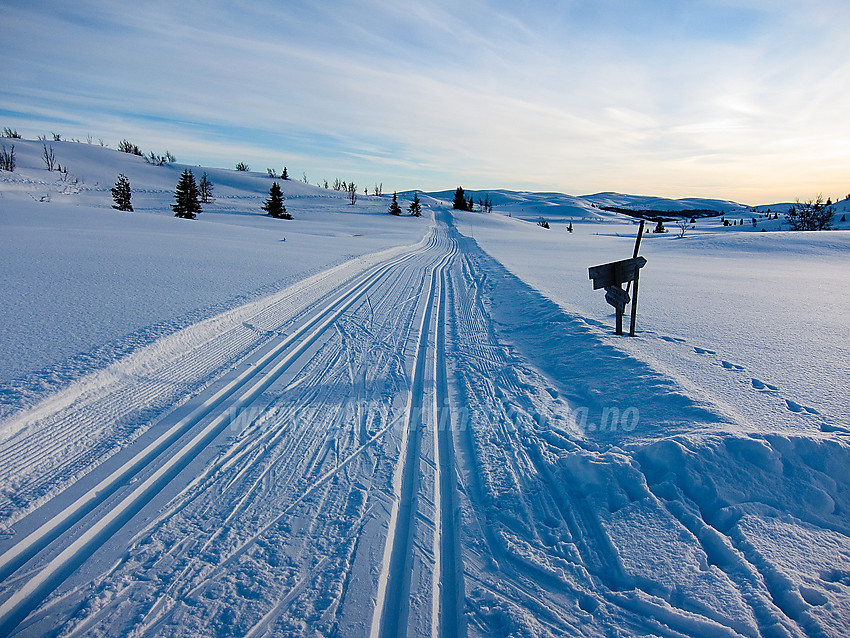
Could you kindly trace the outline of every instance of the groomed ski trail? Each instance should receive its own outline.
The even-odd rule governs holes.
[[[296,328],[276,343],[266,347],[263,354],[220,388],[197,402],[197,406],[135,452],[107,475],[0,555],[0,579],[7,579],[23,566],[43,553],[50,556],[49,560],[28,572],[0,605],[0,632],[9,633],[72,573],[129,521],[231,424],[234,415],[247,408],[275,383],[300,357],[316,346],[330,328],[356,304],[362,304],[383,280],[394,278],[410,261],[430,259],[441,241],[434,232],[423,246],[374,266],[345,285],[328,301],[301,318]],[[26,441],[27,449],[16,445],[4,451],[7,456],[38,446]],[[76,526],[81,528],[67,544],[63,534]],[[79,427],[75,426],[67,436],[74,436]],[[53,544],[64,545],[58,551]]]

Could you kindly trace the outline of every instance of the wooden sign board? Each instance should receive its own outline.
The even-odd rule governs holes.
[[[619,335],[623,334],[623,318],[626,305],[632,301],[630,335],[635,336],[637,298],[640,269],[646,265],[646,259],[638,256],[641,240],[645,226],[645,220],[641,220],[634,249],[633,258],[596,266],[589,268],[589,277],[593,282],[594,290],[602,288],[606,290],[605,301],[616,309],[616,316],[615,333]],[[629,298],[628,290],[631,286],[633,281],[633,300]],[[627,290],[622,289],[623,283],[628,283]]]
[[[589,278],[593,280],[593,284],[594,290],[604,288],[616,287],[624,283],[635,280],[637,271],[646,264],[646,259],[641,256],[633,258],[609,263],[589,268]]]
[[[606,287],[606,293],[605,298],[606,302],[617,309],[622,312],[630,300],[629,294],[624,290],[616,286]]]

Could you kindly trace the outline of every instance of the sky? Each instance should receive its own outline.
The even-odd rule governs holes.
[[[481,0],[218,1],[0,0],[0,37],[4,51],[0,74],[0,127],[11,127],[28,139],[56,132],[67,138],[103,140],[113,148],[125,137],[146,152],[172,152],[180,163],[233,168],[240,161],[263,173],[268,167],[314,183],[339,179],[390,190],[499,189],[564,192],[577,195],[605,191],[673,197],[713,197],[754,204],[850,194],[850,2],[843,0]]]

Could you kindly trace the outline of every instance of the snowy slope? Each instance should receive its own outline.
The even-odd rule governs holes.
[[[415,243],[427,229],[428,221],[396,218],[385,214],[387,201],[364,196],[352,207],[343,194],[294,181],[282,182],[291,221],[270,219],[260,208],[272,182],[267,176],[220,169],[195,169],[196,179],[205,171],[215,186],[215,199],[194,222],[174,218],[170,206],[182,165],[151,166],[139,157],[89,144],[14,140],[18,166],[14,173],[0,172],[0,242],[4,256],[0,269],[6,299],[0,324],[0,386],[6,389],[7,404],[24,405],[36,396],[188,324],[285,287],[353,257],[401,244]],[[129,176],[135,214],[113,210],[110,190],[119,171]],[[68,175],[47,171],[41,157],[44,145],[53,148],[58,163],[68,168]]]
[[[283,185],[293,222],[271,220],[258,212],[271,181],[267,176],[208,169],[218,197],[195,222],[172,218],[168,206],[181,166],[155,167],[105,148],[55,143],[58,160],[80,176],[74,184],[39,167],[41,143],[21,143],[18,172],[0,174],[4,352],[3,415],[0,425],[0,635],[221,636],[308,635],[374,636],[842,636],[850,620],[850,457],[846,336],[848,232],[781,234],[763,212],[727,212],[735,227],[703,219],[683,237],[649,234],[643,240],[638,337],[613,337],[611,310],[589,283],[586,267],[631,255],[634,221],[558,194],[498,193],[508,212],[576,206],[588,215],[564,218],[548,231],[518,217],[451,211],[442,196],[423,196],[423,219],[386,215],[387,198],[363,198],[352,208],[341,194],[297,183]],[[118,169],[130,176],[138,213],[112,211],[108,189]],[[633,198],[604,193],[605,201],[639,203]]]
[[[730,404],[738,414],[747,408],[745,422],[758,424],[764,408],[758,404],[748,408],[736,389],[740,382],[743,392],[762,382],[783,388],[781,395],[791,403],[813,407],[838,425],[850,425],[850,412],[846,399],[850,392],[845,363],[850,355],[845,317],[850,313],[850,282],[845,265],[850,249],[850,235],[847,231],[814,233],[757,232],[769,222],[760,219],[757,229],[751,226],[723,227],[718,219],[702,220],[681,239],[673,226],[666,235],[644,234],[641,251],[649,262],[641,277],[639,325],[646,339],[621,342],[631,354],[656,360],[656,364],[695,382],[702,392],[715,389],[715,402]],[[613,309],[604,302],[604,293],[593,290],[586,270],[591,266],[631,256],[638,227],[633,223],[604,229],[595,224],[576,224],[572,234],[560,223],[548,231],[530,223],[493,215],[457,213],[458,228],[507,266],[509,270],[568,310],[605,329],[612,325]]]

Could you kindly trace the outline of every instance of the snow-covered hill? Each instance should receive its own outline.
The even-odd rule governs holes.
[[[3,140],[8,150],[13,143],[18,164],[14,173],[0,171],[0,216],[3,290],[6,300],[0,332],[0,383],[7,385],[5,410],[22,404],[126,353],[183,326],[287,286],[357,256],[401,244],[416,243],[428,227],[427,220],[398,219],[386,214],[387,199],[361,196],[353,207],[344,193],[293,181],[280,181],[293,221],[271,219],[260,209],[274,180],[263,174],[179,165],[154,166],[137,156],[86,143]],[[196,221],[176,219],[170,207],[180,173],[186,168],[193,170],[198,180],[205,172],[214,185],[214,199]],[[110,190],[120,172],[129,177],[135,213],[116,212]],[[63,171],[47,172],[42,156],[45,147],[52,150]]]
[[[724,213],[740,212],[747,207],[731,201],[695,198],[673,200],[657,197],[638,196],[615,193],[600,193],[592,195],[575,196],[561,193],[545,192],[522,192],[499,190],[488,191],[480,190],[465,190],[466,197],[472,197],[476,204],[487,197],[491,200],[495,212],[506,216],[535,221],[541,217],[551,221],[603,220],[616,218],[615,214],[605,210],[605,206],[642,210],[647,209],[662,212],[698,209],[708,209]],[[423,193],[424,201],[451,204],[455,190]],[[412,198],[412,192],[403,194]]]

